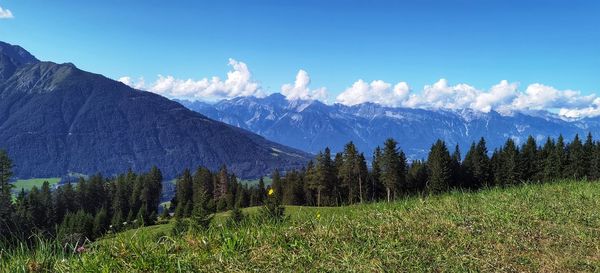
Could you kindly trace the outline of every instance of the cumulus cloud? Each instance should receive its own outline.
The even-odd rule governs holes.
[[[387,106],[400,106],[403,101],[407,98],[410,92],[410,86],[405,82],[400,82],[392,87],[392,84],[379,80],[372,81],[370,84],[361,79],[359,79],[350,87],[337,96],[336,100],[340,103],[347,105],[354,105],[369,102],[371,102]]]
[[[131,78],[127,76],[121,78],[120,81],[133,87],[139,89],[144,89],[171,98],[189,99],[194,100],[198,99],[209,100],[228,98],[232,98],[242,96],[254,96],[261,97],[265,95],[259,83],[253,80],[251,73],[246,64],[229,58],[229,65],[232,69],[227,74],[227,78],[223,80],[216,76],[197,80],[191,79],[178,79],[173,76],[169,76],[158,75],[158,79],[150,85],[146,85],[143,81],[131,81]]]
[[[145,86],[145,82],[143,77],[141,77],[136,80],[135,80],[128,76],[126,76],[119,78],[118,81],[123,83],[127,85],[136,89],[143,89]]]
[[[430,85],[426,85],[419,91],[412,90],[407,82],[399,82],[394,84],[379,80],[367,81],[359,79],[335,98],[335,102],[347,105],[355,105],[369,102],[392,107],[402,107],[432,109],[448,109],[452,110],[471,109],[483,112],[495,111],[503,113],[532,110],[549,110],[567,118],[576,118],[600,116],[600,99],[596,94],[586,95],[574,90],[561,90],[539,83],[529,84],[523,91],[517,83],[503,80],[486,90],[477,88],[465,83],[451,84],[444,78]],[[262,97],[266,95],[259,83],[253,79],[250,70],[245,63],[230,59],[228,64],[231,68],[224,80],[216,76],[197,80],[191,79],[179,79],[172,76],[159,75],[157,80],[149,84],[142,77],[135,79],[125,75],[117,80],[137,89],[147,90],[171,98],[198,100],[214,100],[245,96],[253,96]],[[283,84],[280,91],[288,99],[315,100],[328,101],[327,89],[323,87],[310,89],[311,78],[305,70],[299,70],[293,83]]]
[[[519,83],[512,83],[504,80],[486,90],[481,90],[464,83],[450,85],[446,79],[441,79],[430,85],[426,85],[421,92],[412,92],[406,83],[402,82],[397,84],[392,89],[392,84],[379,80],[375,80],[370,83],[359,80],[336,97],[336,101],[341,104],[352,105],[368,102],[378,103],[387,106],[432,109],[448,109],[452,110],[471,109],[483,112],[497,111],[503,113],[508,113],[516,111],[535,110],[557,110],[558,114],[564,117],[573,118],[600,116],[600,99],[594,94],[585,96],[578,91],[570,90],[559,90],[553,87],[537,83],[528,85],[524,91],[519,91]]]
[[[0,19],[10,19],[14,18],[14,17],[12,13],[9,9],[4,9],[4,8],[0,6]]]
[[[309,76],[307,72],[303,70],[299,70],[296,76],[294,84],[284,84],[281,88],[281,92],[287,99],[292,100],[298,99],[305,100],[316,100],[327,101],[327,90],[323,87],[312,90],[309,87],[311,81]]]

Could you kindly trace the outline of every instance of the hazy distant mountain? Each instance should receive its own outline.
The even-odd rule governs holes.
[[[224,163],[238,175],[244,177],[253,177],[267,173],[276,168],[282,169],[301,166],[308,160],[309,154],[267,140],[255,134],[211,119],[189,110],[177,103],[152,93],[136,90],[100,75],[80,70],[72,64],[60,64],[39,61],[22,48],[0,42],[0,148],[7,149],[14,162],[16,177],[40,177],[59,176],[69,173],[91,174],[98,172],[110,175],[128,170],[147,170],[153,165],[157,165],[167,178],[175,176],[185,168],[195,168],[200,165],[215,169]]]
[[[561,133],[570,139],[575,133],[586,134],[590,131],[600,137],[600,119],[589,119],[574,121],[566,121],[548,112],[543,111],[505,115],[495,112],[485,113],[472,110],[455,111],[400,108],[392,108],[370,103],[353,106],[347,106],[339,104],[327,105],[317,101],[287,100],[280,94],[274,94],[264,98],[242,97],[221,101],[213,105],[204,103],[181,102],[187,107],[213,118],[254,132],[274,141],[309,152],[314,153],[328,146],[334,151],[341,151],[345,143],[352,141],[369,157],[377,145],[381,145],[386,138],[392,137],[398,140],[401,146],[411,158],[425,158],[431,144],[438,138],[444,139],[451,145],[459,144],[464,154],[472,141],[485,137],[491,150],[502,145],[509,136],[523,142],[529,134],[542,141],[549,136],[557,136]]]

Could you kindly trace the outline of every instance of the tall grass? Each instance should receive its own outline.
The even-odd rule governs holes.
[[[476,192],[453,192],[437,196],[408,198],[392,203],[378,203],[335,208],[287,207],[288,220],[278,223],[266,223],[254,220],[234,227],[225,225],[227,214],[218,214],[209,230],[197,234],[187,233],[181,236],[170,236],[172,223],[133,230],[108,236],[89,246],[81,254],[65,254],[54,241],[40,241],[36,249],[24,247],[2,252],[0,267],[6,272],[25,272],[35,265],[38,272],[296,272],[378,272],[389,271],[412,272],[468,272],[473,271],[496,272],[528,272],[600,271],[600,182],[562,181],[556,183],[540,185],[526,185],[506,189],[494,188]],[[257,207],[245,210],[250,214],[256,213]]]

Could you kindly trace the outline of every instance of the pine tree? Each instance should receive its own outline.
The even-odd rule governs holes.
[[[455,147],[454,151],[451,156],[451,174],[452,172],[450,186],[452,187],[459,188],[464,186],[463,183],[464,179],[462,178],[464,177],[462,168],[461,159],[461,155],[459,146],[458,143]]]
[[[438,140],[431,148],[428,157],[427,163],[429,171],[429,180],[427,186],[427,191],[430,193],[438,193],[446,191],[449,187],[451,182],[452,176],[452,167],[451,158],[445,142]]]
[[[334,164],[331,158],[330,148],[326,147],[323,153],[319,153],[317,157],[317,162],[315,168],[315,176],[308,179],[310,180],[309,188],[317,191],[317,206],[321,206],[323,195],[327,195],[329,194],[328,190],[331,182],[335,180]]]
[[[281,203],[281,200],[283,191],[283,187],[279,171],[278,169],[275,169],[272,174],[271,176],[272,178],[271,188],[277,193],[274,198],[278,198]]]
[[[466,175],[469,178],[465,178],[467,182],[465,186],[468,188],[474,189],[489,185],[493,183],[492,178],[492,169],[490,159],[488,156],[488,151],[486,145],[485,139],[481,138],[477,144],[473,143],[470,148],[465,157],[464,163],[463,163]]]
[[[103,235],[107,230],[110,224],[107,210],[103,207],[96,215],[94,221],[92,234],[96,237],[99,237]]]
[[[600,143],[596,142],[593,146],[592,151],[589,171],[590,179],[596,180],[600,179]]]
[[[0,239],[11,230],[12,222],[12,213],[13,211],[12,196],[11,192],[13,185],[9,183],[12,176],[12,162],[4,150],[0,150]]]
[[[535,139],[530,135],[525,143],[522,148],[521,158],[520,161],[522,165],[522,169],[523,171],[522,175],[522,179],[526,181],[534,181],[539,179],[539,172],[540,174],[539,166],[541,165],[538,161],[538,154],[537,145]]]
[[[545,181],[550,181],[555,179],[559,179],[561,177],[560,164],[560,159],[558,150],[553,140],[549,136],[547,140],[542,149],[541,153],[546,156],[542,158],[543,162],[543,167],[542,176]]]
[[[266,196],[266,189],[264,180],[262,176],[261,176],[259,180],[259,181],[257,189],[257,199],[256,205],[262,205]]]
[[[573,141],[569,144],[568,151],[568,155],[569,161],[567,170],[566,175],[575,179],[580,179],[586,176],[587,172],[585,158],[585,152],[582,144],[579,138],[578,134],[576,134]]]
[[[556,161],[554,161],[554,164],[556,164],[558,168],[558,176],[553,179],[558,179],[567,177],[569,171],[567,169],[569,164],[568,160],[568,156],[565,150],[567,150],[566,149],[563,136],[560,134],[557,140],[555,145]]]
[[[300,205],[304,203],[304,197],[303,182],[298,172],[294,170],[286,173],[284,180],[283,195],[282,200],[283,204],[290,205]]]
[[[593,179],[592,176],[592,163],[594,155],[594,149],[595,147],[593,139],[591,132],[589,132],[586,139],[585,143],[583,147],[584,153],[584,157],[583,161],[585,165],[584,166],[586,174],[587,177]]]
[[[395,140],[390,138],[385,141],[384,146],[383,154],[381,160],[381,181],[385,187],[386,191],[386,198],[389,203],[393,195],[395,198],[400,187],[400,184],[402,179],[401,166],[401,162],[400,153],[398,152],[397,143]]]
[[[358,152],[355,145],[351,142],[350,142],[345,145],[343,154],[342,163],[340,171],[339,171],[341,179],[341,185],[345,190],[347,194],[347,199],[346,199],[349,204],[352,204],[358,200],[362,202],[362,198],[363,178],[360,169],[360,160]]]
[[[502,162],[502,171],[504,175],[502,183],[503,186],[514,185],[520,183],[522,180],[522,163],[520,159],[520,153],[514,141],[510,137],[506,142],[502,150],[501,158]]]
[[[224,198],[225,198],[228,192],[229,182],[229,177],[227,169],[225,165],[223,165],[219,171],[216,181],[216,183],[214,186],[214,199],[217,200]]]
[[[191,218],[192,222],[192,228],[195,232],[199,232],[208,228],[212,220],[213,216],[211,212],[208,207],[208,195],[204,192],[200,192],[194,205],[194,206]]]
[[[427,168],[427,164],[418,160],[414,160],[410,165],[407,175],[407,183],[409,186],[409,192],[414,193],[421,192],[425,190],[427,184],[428,178],[428,174],[429,172]]]
[[[378,200],[382,198],[385,194],[385,188],[381,181],[382,167],[381,169],[382,161],[382,154],[381,149],[378,145],[375,150],[373,155],[372,168],[369,178],[371,184],[370,191],[370,200]]]
[[[177,200],[176,204],[176,208],[175,212],[177,217],[189,217],[193,206],[192,200],[193,196],[193,181],[189,169],[185,169],[182,175],[178,178],[176,188],[176,195],[175,199]]]

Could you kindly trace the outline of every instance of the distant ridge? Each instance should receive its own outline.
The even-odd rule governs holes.
[[[348,141],[353,141],[361,151],[365,152],[365,156],[370,157],[375,147],[382,144],[386,138],[392,137],[399,141],[401,147],[411,159],[425,158],[432,142],[439,138],[444,140],[451,146],[459,144],[464,154],[472,142],[484,136],[491,151],[500,146],[510,137],[523,143],[530,134],[540,141],[548,137],[557,137],[560,133],[570,140],[577,133],[584,135],[589,132],[600,138],[600,118],[589,118],[577,120],[566,120],[546,111],[527,112],[518,112],[503,114],[493,111],[486,113],[468,109],[462,110],[434,110],[387,107],[372,103],[367,103],[351,106],[339,104],[327,105],[319,101],[297,100],[286,100],[283,95],[276,93],[263,98],[251,97],[240,97],[209,104],[197,102],[179,101],[184,105],[207,116],[254,132],[279,143],[314,153],[328,146],[334,151],[341,151]]]

